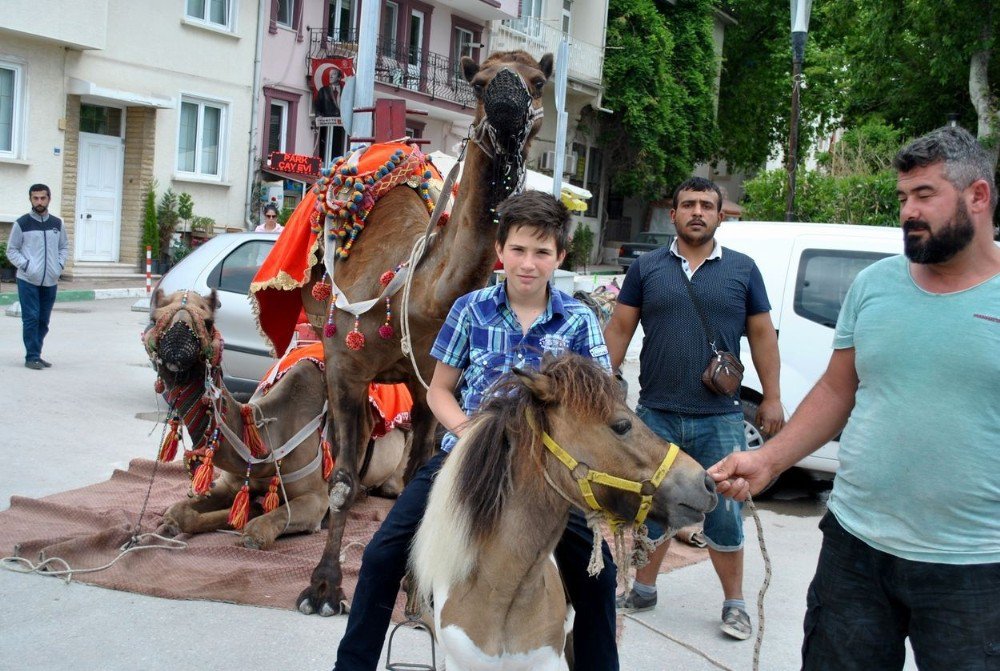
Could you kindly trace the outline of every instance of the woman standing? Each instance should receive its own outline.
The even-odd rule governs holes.
[[[263,222],[255,228],[255,232],[273,233],[278,234],[283,230],[283,226],[279,224],[277,220],[278,216],[278,209],[276,205],[272,203],[268,203],[263,209]]]

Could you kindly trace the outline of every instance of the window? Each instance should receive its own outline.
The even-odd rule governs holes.
[[[562,16],[561,27],[564,35],[569,35],[571,32],[571,16],[572,0],[562,0]]]
[[[225,125],[227,121],[227,105],[191,98],[184,96],[181,103],[178,140],[177,171],[221,179],[222,173]]]
[[[231,9],[230,4],[232,0],[186,0],[186,16],[190,18],[217,26],[227,30],[231,29],[230,19],[231,15]]]
[[[208,287],[220,290],[245,295],[249,294],[249,286],[259,267],[267,256],[274,244],[274,240],[254,240],[241,245],[234,250],[212,271],[207,279]]]
[[[544,0],[520,0],[518,19],[512,20],[510,24],[513,29],[517,31],[536,38],[541,36],[542,28],[542,18],[544,14]]]
[[[279,100],[272,100],[270,103],[270,111],[268,129],[268,136],[267,149],[268,153],[275,151],[284,152],[286,148],[286,142],[288,123],[288,110],[289,106],[288,102]]]
[[[295,0],[278,0],[277,5],[277,13],[276,20],[279,25],[290,28],[294,27],[295,9]]]
[[[22,89],[23,85],[22,70],[21,66],[11,63],[0,61],[0,157],[14,158],[18,156],[20,151],[21,126],[23,119],[22,103],[23,97]]]
[[[122,136],[121,128],[122,114],[122,109],[85,104],[81,104],[80,113],[80,131],[83,132],[118,137]]]
[[[328,35],[334,42],[354,42],[354,20],[356,0],[329,0]],[[383,7],[383,23],[386,9]]]
[[[872,263],[889,255],[884,253],[837,250],[824,250],[810,249],[803,252],[797,279],[794,300],[794,309],[797,314],[809,320],[831,328],[835,327],[843,301],[850,286],[859,272]]]
[[[456,78],[463,78],[461,64],[462,57],[467,57],[474,58],[474,35],[471,31],[461,27],[455,27],[453,37],[453,52],[451,56],[453,64],[454,74]]]
[[[382,10],[380,18],[380,29],[379,36],[381,45],[380,54],[391,58],[395,57],[397,41],[397,31],[399,7],[397,3],[387,1]]]

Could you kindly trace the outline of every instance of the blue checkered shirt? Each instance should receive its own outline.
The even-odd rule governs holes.
[[[538,368],[544,353],[560,354],[568,351],[594,359],[610,372],[611,368],[608,350],[596,316],[590,309],[550,284],[548,303],[544,312],[538,317],[525,335],[508,303],[504,282],[462,296],[454,304],[431,349],[431,356],[445,364],[464,371],[459,386],[461,408],[468,416],[474,413],[493,384],[505,373],[516,367]],[[442,440],[442,449],[449,452],[458,439],[449,431]]]

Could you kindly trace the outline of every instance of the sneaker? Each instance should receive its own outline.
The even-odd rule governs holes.
[[[45,360],[40,358],[39,360],[43,366],[43,367],[48,368],[52,367],[51,363]]]
[[[628,593],[617,597],[616,602],[616,608],[618,612],[625,613],[630,613],[646,611],[653,609],[657,603],[657,594],[655,593],[650,596],[644,596],[637,593],[633,588]]]
[[[41,360],[31,360],[24,363],[25,367],[30,369],[37,370],[43,370],[45,366]]]
[[[721,631],[729,636],[739,640],[746,640],[751,636],[752,630],[752,626],[749,616],[745,610],[735,607],[728,607],[723,609],[722,618]]]

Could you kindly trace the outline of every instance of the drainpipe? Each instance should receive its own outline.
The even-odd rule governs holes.
[[[604,90],[603,79],[604,57],[607,47],[607,31],[609,7],[609,1],[604,2],[604,9],[601,50],[602,48],[601,70],[601,80],[594,109],[600,112],[614,114],[613,110],[603,107],[603,94]]]
[[[246,191],[245,214],[245,226],[248,231],[253,230],[254,226],[251,217],[254,206],[254,188],[257,159],[258,113],[261,82],[262,75],[261,70],[265,16],[265,6],[270,7],[270,3],[266,0],[258,0],[257,36],[251,97],[251,118],[249,135],[248,168]]]

